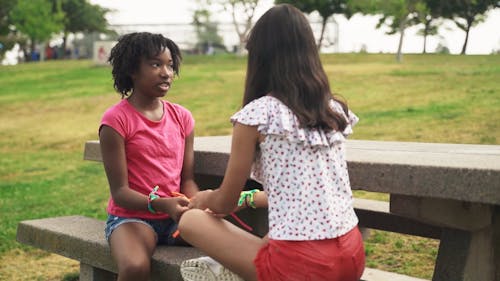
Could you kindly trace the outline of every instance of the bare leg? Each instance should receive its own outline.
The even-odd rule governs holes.
[[[257,280],[256,271],[253,261],[259,250],[267,241],[251,234],[237,227],[225,220],[216,217],[204,211],[197,209],[192,209],[183,214],[179,223],[179,228],[182,238],[192,245],[198,248],[230,270],[236,273],[246,280]]]
[[[150,269],[151,257],[156,246],[156,235],[152,229],[146,225],[141,223],[131,222],[129,223],[124,223],[114,230],[110,238],[110,243],[111,253],[118,266],[118,281],[135,280],[133,281],[144,280],[149,280],[151,268]]]

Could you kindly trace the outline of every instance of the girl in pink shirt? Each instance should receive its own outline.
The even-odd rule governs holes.
[[[122,96],[122,100],[108,109],[103,116],[99,130],[100,146],[111,195],[107,208],[108,216],[105,233],[118,268],[118,280],[149,280],[151,257],[157,243],[175,244],[179,242],[170,235],[178,228],[176,224],[183,212],[187,210],[188,200],[182,197],[172,197],[173,193],[181,192],[190,197],[199,191],[194,179],[194,121],[190,112],[179,105],[163,100],[173,83],[174,75],[178,74],[181,58],[180,50],[174,42],[160,34],[142,33],[130,33],[121,37],[111,52],[109,59],[111,65],[115,88]]]
[[[233,128],[231,151],[227,169],[220,188],[198,192],[189,205],[190,210],[184,213],[179,223],[180,234],[190,244],[199,248],[210,256],[186,261],[181,264],[181,273],[186,281],[216,280],[305,281],[358,281],[362,274],[365,260],[363,242],[357,226],[358,220],[354,210],[345,154],[345,141],[358,119],[348,108],[346,104],[331,94],[328,79],[323,69],[310,25],[302,12],[290,5],[284,4],[274,6],[259,19],[253,28],[247,41],[248,63],[243,108],[231,117]],[[226,214],[246,206],[252,208],[268,208],[269,234],[262,238],[255,236],[203,210],[209,209],[216,214]],[[262,184],[264,190],[242,191],[249,176]]]

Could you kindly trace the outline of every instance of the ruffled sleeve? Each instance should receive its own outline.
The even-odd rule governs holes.
[[[288,107],[276,98],[269,96],[265,96],[251,102],[231,117],[231,121],[233,124],[237,122],[246,125],[253,126],[257,126],[257,130],[264,135],[276,135],[284,137],[291,142],[301,142],[308,146],[330,146],[336,143],[345,141],[345,137],[352,133],[352,126],[357,123],[359,119],[351,112],[349,112],[349,117],[346,117],[340,104],[332,100],[331,105],[333,109],[343,115],[348,121],[348,125],[343,132],[335,131],[336,130],[326,132],[321,129],[315,129],[301,128],[297,117]]]
[[[342,133],[346,137],[354,132],[352,128],[358,123],[359,119],[351,110],[348,110],[348,116],[346,116],[344,111],[341,105],[337,102],[333,100],[331,100],[330,105],[334,111],[341,114],[348,122],[346,127]]]

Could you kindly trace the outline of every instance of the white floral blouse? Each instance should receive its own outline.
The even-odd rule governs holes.
[[[231,122],[252,126],[257,126],[258,131],[266,138],[260,145],[252,170],[252,178],[261,183],[268,196],[269,238],[277,240],[286,240],[297,241],[329,239],[343,235],[357,225],[358,219],[354,211],[345,153],[345,137],[352,132],[352,126],[358,122],[357,116],[350,111],[347,119],[349,124],[343,132],[301,128],[295,114],[279,100],[271,96],[265,96],[251,102],[231,117]],[[344,112],[340,104],[332,100],[330,104],[333,109],[345,116]]]

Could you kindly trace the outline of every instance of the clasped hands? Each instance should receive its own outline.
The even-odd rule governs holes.
[[[204,210],[209,213],[215,216],[220,217],[224,217],[229,214],[216,213],[207,206],[211,199],[210,197],[215,190],[210,189],[205,190],[197,192],[192,198],[189,198],[185,195],[181,193],[175,192],[171,192],[171,196],[169,200],[176,203],[170,205],[172,206],[168,212],[175,221],[178,221],[184,212],[190,209],[199,209]],[[238,207],[233,211],[238,211],[242,207]]]

